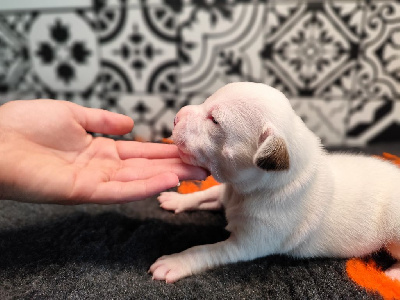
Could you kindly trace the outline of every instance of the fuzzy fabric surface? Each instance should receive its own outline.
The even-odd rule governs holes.
[[[287,257],[275,256],[263,258],[253,261],[224,266],[198,275],[183,279],[174,284],[153,281],[147,271],[150,266],[159,256],[176,252],[198,244],[211,243],[226,239],[228,234],[224,229],[225,221],[222,213],[201,212],[185,213],[177,215],[161,210],[155,198],[135,203],[111,206],[87,206],[65,207],[53,205],[42,205],[24,204],[7,201],[0,202],[0,299],[292,299],[330,299],[335,297],[353,299],[374,299],[374,295],[368,293],[347,278],[345,260],[327,259],[295,260]]]
[[[179,281],[175,284],[153,281],[147,271],[151,264],[160,256],[177,252],[198,244],[213,243],[226,239],[229,233],[224,230],[225,220],[222,212],[189,212],[176,215],[161,209],[155,197],[146,200],[128,204],[107,206],[93,205],[69,206],[28,204],[0,200],[0,299],[381,299],[380,295],[361,287],[349,278],[346,268],[347,260],[326,258],[297,260],[284,256],[269,256],[252,261],[223,266]],[[380,253],[377,260],[381,265],[390,264],[390,258]]]

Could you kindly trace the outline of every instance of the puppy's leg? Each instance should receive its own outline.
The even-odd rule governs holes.
[[[153,273],[153,279],[158,280],[164,280],[168,283],[172,283],[180,279],[203,271],[217,266],[235,262],[249,260],[271,253],[267,249],[254,245],[257,240],[251,239],[244,243],[235,238],[231,234],[231,237],[225,241],[214,244],[196,246],[179,253],[160,257],[149,269],[149,273]],[[260,253],[259,249],[262,249],[262,253]]]
[[[385,274],[389,277],[395,280],[399,280],[400,282],[400,243],[393,243],[386,247],[392,256],[398,260],[399,261],[385,271]]]
[[[205,190],[192,193],[188,194],[180,194],[176,192],[162,192],[158,198],[161,207],[167,210],[172,210],[176,213],[191,210],[218,210],[222,208],[221,197],[223,190],[223,185],[217,185],[212,187]]]

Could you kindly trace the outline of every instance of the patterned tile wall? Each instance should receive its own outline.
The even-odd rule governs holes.
[[[176,0],[124,0],[46,1],[15,0],[0,4],[0,102],[18,99],[48,98],[69,100],[90,107],[99,107],[131,116],[135,121],[135,129],[127,138],[138,137],[148,140],[157,140],[170,135],[174,115],[183,105],[200,103],[218,88],[231,81],[251,81],[264,82],[281,90],[288,96],[294,108],[312,130],[321,137],[325,145],[363,145],[381,142],[400,141],[400,1],[344,0],[313,1],[309,0]]]

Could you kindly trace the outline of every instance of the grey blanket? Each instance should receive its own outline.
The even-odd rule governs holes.
[[[161,255],[177,252],[198,244],[211,243],[226,239],[228,234],[224,229],[225,221],[223,213],[197,212],[175,215],[160,209],[155,198],[126,205],[65,207],[54,205],[44,205],[24,204],[7,201],[0,202],[0,299],[375,299],[374,295],[368,294],[349,280],[346,275],[344,259],[317,259],[297,260],[282,256],[272,256],[225,266],[169,284],[152,280],[147,271],[150,265]]]

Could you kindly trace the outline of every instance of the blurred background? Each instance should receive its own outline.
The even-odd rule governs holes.
[[[170,136],[175,113],[184,105],[201,103],[212,93],[227,83],[237,81],[250,81],[263,82],[283,91],[290,100],[293,107],[312,131],[318,135],[326,146],[333,147],[355,146],[360,147],[400,142],[400,1],[342,0],[309,1],[305,0],[141,0],[40,0],[0,0],[0,103],[18,99],[50,98],[68,100],[85,106],[101,108],[125,114],[135,119],[135,130],[124,138],[156,141]]]

